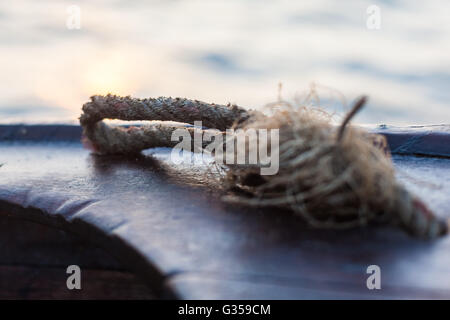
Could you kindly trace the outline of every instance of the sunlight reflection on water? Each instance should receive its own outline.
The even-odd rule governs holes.
[[[450,123],[450,3],[446,1],[350,1],[343,3],[330,0],[296,2],[292,1],[219,0],[139,1],[66,1],[56,0],[34,1],[17,0],[0,3],[0,105],[0,122],[55,122],[76,121],[82,104],[93,94],[109,92],[140,97],[161,96],[180,96],[218,103],[236,103],[243,106],[257,108],[276,99],[278,82],[283,82],[283,97],[287,99],[308,89],[311,82],[318,83],[322,102],[332,111],[343,111],[338,95],[325,87],[337,89],[350,101],[360,94],[368,94],[371,99],[367,108],[356,121],[368,123],[409,124]],[[75,4],[81,8],[81,29],[70,30],[66,27],[67,7]],[[381,11],[381,30],[368,30],[366,8],[372,4],[378,5]]]

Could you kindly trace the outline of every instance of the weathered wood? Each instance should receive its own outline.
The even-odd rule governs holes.
[[[46,225],[16,218],[6,212],[0,212],[0,265],[32,266],[37,267],[66,268],[67,266],[75,264],[83,268],[126,271],[109,253],[102,249],[93,245],[85,239],[81,238],[57,228],[50,227]]]
[[[372,131],[386,136],[392,153],[406,155],[418,155],[433,156],[450,157],[450,125],[419,126],[403,127],[385,126],[372,127]]]
[[[450,125],[419,126],[401,127],[383,125],[379,126],[364,126],[369,130],[386,136],[391,150],[394,154],[411,155],[424,155],[450,157]],[[18,141],[53,142],[68,141],[79,142],[81,137],[82,130],[80,126],[76,125],[0,125],[0,141]]]
[[[70,300],[93,299],[154,299],[147,286],[139,282],[133,274],[127,272],[110,270],[82,269],[82,281],[81,290],[68,290],[66,284],[67,275],[65,269],[59,268],[20,266],[8,266],[0,265],[0,299],[46,299],[66,299]]]
[[[225,278],[218,274],[192,273],[185,273],[170,278],[167,285],[178,292],[183,296],[187,296],[191,299],[223,299],[228,300],[237,297],[244,299],[258,299],[281,300],[304,299],[407,299],[448,299],[450,292],[448,288],[413,287],[403,286],[396,284],[391,285],[383,281],[382,290],[369,290],[361,288],[361,284],[365,279],[359,279],[359,281],[336,281],[337,277],[332,280],[327,278],[321,279],[310,279],[308,274],[303,274],[303,278],[294,279],[281,277],[256,279],[249,277],[237,276]]]
[[[450,236],[431,242],[411,238],[400,230],[388,227],[374,227],[345,231],[311,230],[300,219],[287,212],[241,208],[224,204],[220,199],[220,193],[201,186],[202,166],[175,166],[166,160],[170,151],[166,149],[153,150],[154,155],[128,159],[120,157],[100,157],[91,155],[77,143],[40,143],[28,144],[6,142],[0,146],[0,199],[0,211],[22,219],[31,219],[73,232],[104,248],[152,286],[169,297],[194,298],[344,298],[348,297],[377,298],[406,298],[411,297],[434,298],[450,298],[450,272],[449,266]],[[395,156],[394,161],[398,169],[408,174],[400,177],[409,187],[420,192],[420,196],[440,215],[448,216],[450,212],[450,160],[443,158],[423,158]],[[382,290],[375,292],[369,291],[366,286],[366,267],[373,264],[380,265],[382,272]],[[416,173],[420,179],[411,179]],[[431,178],[431,184],[422,184]]]
[[[134,275],[126,270],[109,254],[104,250],[93,245],[87,241],[70,233],[38,223],[16,218],[3,212],[0,217],[0,299],[152,299],[156,297],[148,287]],[[69,265],[75,265],[80,266],[82,290],[67,290],[66,281],[69,276],[66,272]]]
[[[44,141],[49,142],[72,141],[80,141],[82,130],[80,126],[74,125],[0,125],[0,141],[4,142],[7,141],[28,141],[42,142]]]

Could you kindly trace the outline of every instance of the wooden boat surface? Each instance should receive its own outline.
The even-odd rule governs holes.
[[[371,227],[345,231],[312,230],[300,219],[286,212],[242,208],[223,204],[218,192],[202,185],[199,176],[201,166],[176,166],[167,161],[170,150],[161,148],[149,151],[141,157],[130,159],[116,156],[102,157],[90,154],[80,143],[81,129],[77,126],[45,125],[41,126],[3,125],[0,129],[0,217],[30,221],[66,231],[98,246],[115,257],[161,297],[190,299],[331,299],[450,298],[450,237],[429,241],[414,238],[393,227]],[[437,126],[401,128],[377,127],[372,130],[385,134],[388,139],[399,179],[418,195],[440,216],[450,217],[450,126]],[[367,269],[371,264],[381,267],[381,290],[369,290],[366,285]],[[67,255],[76,257],[75,249],[67,246]]]

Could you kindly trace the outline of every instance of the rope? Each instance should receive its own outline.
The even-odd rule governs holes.
[[[249,112],[235,105],[226,105],[210,104],[196,100],[162,97],[154,99],[140,99],[111,95],[101,96],[97,95],[91,97],[91,101],[83,105],[83,113],[80,120],[85,138],[85,144],[99,154],[122,154],[137,153],[145,149],[156,147],[173,147],[179,142],[171,140],[172,133],[179,128],[185,128],[193,136],[195,131],[204,132],[200,129],[188,128],[180,125],[157,123],[153,123],[137,127],[126,128],[109,126],[101,120],[106,119],[114,119],[131,121],[150,120],[173,121],[194,124],[195,121],[202,121],[202,125],[222,131],[249,118]]]
[[[401,185],[397,183],[385,140],[382,136],[376,135],[348,126],[351,119],[364,105],[366,97],[359,98],[338,129],[330,124],[324,111],[305,108],[295,108],[285,101],[278,101],[284,108],[270,116],[265,116],[260,113],[247,111],[237,106],[209,104],[201,101],[177,98],[138,99],[109,95],[91,97],[91,101],[84,104],[80,122],[83,128],[84,142],[96,152],[102,154],[134,154],[146,149],[156,147],[175,147],[180,141],[172,141],[173,131],[182,128],[192,136],[205,134],[205,129],[173,123],[152,123],[137,127],[108,126],[102,119],[115,119],[131,121],[148,120],[170,121],[193,124],[200,120],[204,126],[222,133],[228,128],[257,129],[279,128],[279,172],[272,176],[261,176],[259,165],[243,165],[227,164],[222,183],[225,190],[240,188],[246,196],[233,195],[225,198],[229,201],[254,206],[277,206],[290,209],[304,218],[312,227],[339,229],[365,225],[374,221],[388,221],[399,224],[412,234],[421,237],[435,238],[448,232],[447,222],[437,217],[416,197],[411,194]],[[258,137],[249,137],[249,147],[257,148],[259,144]],[[202,146],[191,145],[194,152],[202,151],[209,143],[202,140]]]

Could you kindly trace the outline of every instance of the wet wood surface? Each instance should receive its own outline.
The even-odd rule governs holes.
[[[66,133],[63,139],[56,134],[51,137],[39,127],[0,127],[0,215],[37,222],[71,233],[100,248],[112,256],[127,270],[131,271],[159,297],[177,298],[224,299],[379,298],[450,298],[450,236],[433,241],[415,239],[394,227],[372,227],[347,231],[312,230],[300,219],[287,212],[242,208],[224,204],[217,189],[206,187],[203,175],[205,168],[201,166],[173,165],[168,160],[170,149],[155,149],[133,159],[121,157],[99,157],[82,148],[76,128],[52,128]],[[393,157],[400,179],[441,216],[450,216],[450,160],[443,155],[439,157],[416,157],[402,153]],[[368,290],[366,285],[368,265],[379,265],[382,273],[382,290]],[[394,149],[396,140],[388,137]]]
[[[0,218],[0,299],[124,299],[152,299],[156,298],[150,288],[140,280],[137,276],[125,269],[106,251],[92,244],[88,240],[62,230],[38,223],[20,219],[2,212]],[[68,290],[66,283],[67,279],[70,275],[66,272],[70,265],[78,265],[81,270],[81,289]]]

